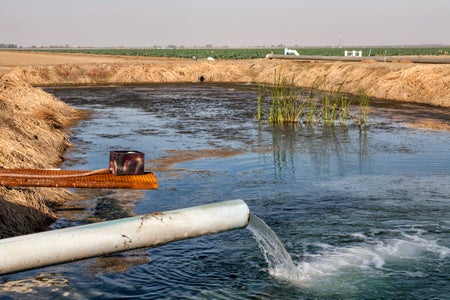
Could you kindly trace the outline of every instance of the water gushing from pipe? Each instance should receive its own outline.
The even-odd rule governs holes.
[[[247,229],[251,231],[268,264],[268,268],[269,274],[277,278],[292,281],[300,281],[302,276],[293,262],[291,257],[274,231],[262,220],[256,216],[251,214],[250,217],[250,221]]]

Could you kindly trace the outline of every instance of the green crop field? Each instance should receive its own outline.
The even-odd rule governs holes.
[[[113,48],[109,49],[101,48],[95,48],[91,49],[83,48],[75,48],[69,49],[63,48],[59,49],[31,49],[34,51],[42,51],[72,53],[80,53],[106,55],[144,56],[157,57],[191,58],[194,56],[200,59],[211,57],[218,59],[241,59],[264,58],[268,53],[279,54],[284,54],[284,48],[188,48],[169,49],[149,48],[141,48],[137,49],[125,48]],[[450,47],[423,47],[409,48],[401,47],[381,48],[377,47],[371,48],[327,48],[292,48],[298,51],[300,55],[335,56],[343,56],[345,50],[353,50],[362,51],[363,56],[406,56],[429,55],[434,56],[449,55],[450,51]]]

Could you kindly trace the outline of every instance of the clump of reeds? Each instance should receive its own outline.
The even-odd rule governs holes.
[[[363,91],[365,90],[360,90],[358,98],[359,100],[359,112],[358,125],[361,127],[366,127],[370,110],[370,97]]]
[[[344,126],[352,120],[357,119],[360,126],[366,126],[368,118],[370,99],[366,94],[362,92],[358,95],[359,107],[359,116],[355,117],[351,112],[352,98],[340,92],[341,86],[336,92],[326,93],[320,93],[317,97],[312,88],[309,92],[309,96],[303,95],[301,89],[295,86],[293,78],[289,79],[280,72],[275,72],[274,81],[273,85],[269,86],[259,85],[258,93],[257,119],[261,120],[265,115],[268,122],[274,124],[298,123],[309,124],[340,125]]]
[[[267,118],[270,123],[276,123],[280,124],[283,123],[298,122],[302,116],[304,108],[304,104],[300,98],[300,89],[294,86],[293,79],[289,79],[280,73],[275,72],[273,86],[269,87],[259,86],[258,101],[258,110],[257,117],[259,121],[263,113],[262,110],[263,100],[267,94],[271,100],[268,109]]]
[[[339,92],[335,93],[325,93],[322,97],[320,109],[318,113],[321,118],[322,122],[327,125],[336,125],[334,124],[346,125],[348,121],[352,118],[352,115],[349,108],[352,102],[348,96],[344,95]]]

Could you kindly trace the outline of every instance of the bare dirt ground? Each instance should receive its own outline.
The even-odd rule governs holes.
[[[18,66],[41,65],[70,64],[100,63],[115,63],[120,62],[141,61],[145,59],[140,58],[121,56],[105,56],[77,54],[53,53],[45,52],[0,51],[0,66]]]
[[[110,56],[75,54],[0,51],[0,75],[14,68],[20,69],[28,83],[35,86],[63,85],[102,84],[169,82],[195,82],[202,78],[208,82],[232,82],[273,83],[275,72],[281,73],[298,86],[309,88],[313,87],[324,90],[345,92],[357,94],[362,91],[368,95],[376,98],[429,104],[444,107],[450,107],[450,64],[421,64],[406,62],[377,62],[373,61],[357,62],[313,62],[260,59],[246,60],[214,60],[216,61],[165,58]]]

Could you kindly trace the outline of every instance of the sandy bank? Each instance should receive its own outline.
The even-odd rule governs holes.
[[[370,96],[383,99],[423,103],[450,108],[450,64],[419,64],[400,62],[387,63],[370,61],[362,62],[308,62],[261,59],[239,60],[194,61],[185,59],[172,59],[141,57],[125,57],[47,53],[9,52],[0,51],[0,74],[19,67],[28,83],[35,86],[56,85],[109,84],[167,82],[197,82],[201,76],[206,82],[235,82],[272,83],[275,71],[281,72],[293,80],[296,85],[307,88],[315,87],[323,90],[340,91],[356,94],[362,90]]]
[[[70,124],[77,115],[77,111],[55,98],[51,95],[29,85],[21,72],[17,71],[12,71],[0,77],[0,168],[24,168],[48,168],[57,167],[61,162],[62,154],[70,144],[68,140],[68,133],[64,128]],[[0,238],[33,232],[37,230],[43,230],[56,219],[52,208],[71,196],[66,190],[45,188],[27,188],[13,189],[0,186]]]

